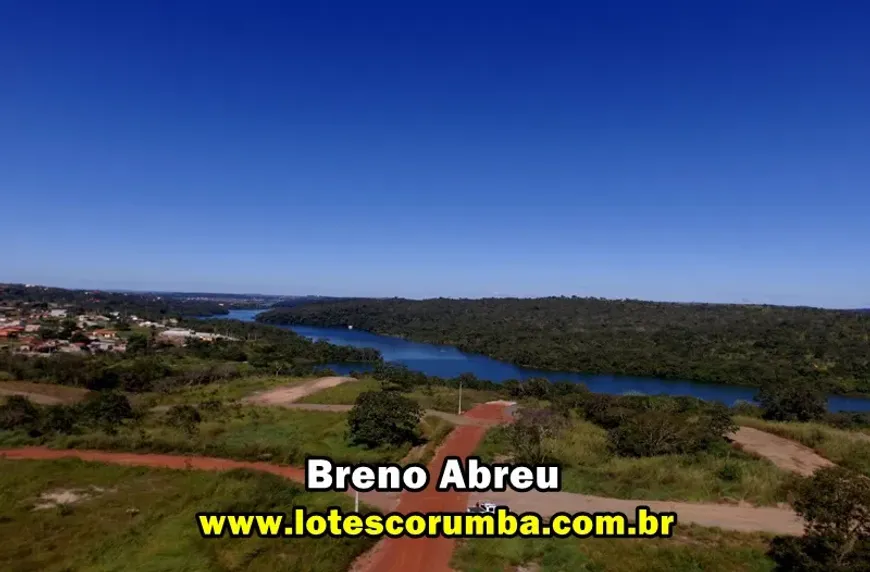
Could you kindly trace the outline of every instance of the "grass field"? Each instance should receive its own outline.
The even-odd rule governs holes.
[[[257,392],[278,387],[290,387],[311,379],[311,376],[303,377],[260,375],[252,375],[229,380],[216,382],[205,385],[181,388],[167,393],[150,393],[130,396],[131,401],[142,407],[151,407],[161,405],[188,404],[195,404],[211,400],[223,402],[236,401]]]
[[[605,430],[584,420],[574,419],[563,434],[548,443],[549,452],[562,465],[563,491],[619,498],[651,500],[676,500],[702,502],[745,501],[758,505],[771,505],[786,500],[785,486],[789,477],[770,463],[734,449],[687,456],[661,456],[642,458],[618,457],[610,452]],[[490,430],[477,452],[487,461],[503,460],[511,454],[505,428]]]
[[[250,460],[269,460],[273,462],[297,465],[303,463],[306,455],[319,455],[328,456],[338,462],[373,462],[398,461],[408,453],[411,447],[369,449],[350,445],[346,437],[346,414],[234,405],[226,405],[217,410],[204,413],[204,418],[193,435],[166,423],[166,413],[150,411],[138,422],[125,424],[115,436],[96,430],[74,435],[51,437],[44,444],[59,448],[85,448],[150,452],[196,454]],[[40,442],[17,432],[0,432],[0,446],[18,446]]]
[[[762,535],[734,533],[698,527],[680,526],[672,539],[478,539],[462,541],[454,554],[453,568],[461,572],[489,572],[499,570],[536,570],[543,572],[765,572],[773,570],[773,563],[765,555],[768,538]]]
[[[299,401],[305,403],[332,404],[349,405],[353,404],[360,393],[380,390],[382,386],[379,381],[369,378],[365,378],[356,382],[344,384],[330,388],[311,394]],[[452,413],[456,413],[458,409],[458,389],[439,386],[432,386],[428,388],[420,388],[405,394],[420,404],[424,408]],[[505,398],[496,392],[479,390],[463,389],[462,396],[463,410],[467,410],[477,404]]]
[[[738,417],[734,420],[740,424],[766,431],[779,436],[796,441],[814,450],[822,456],[837,464],[870,476],[870,434],[862,431],[847,431],[816,423],[780,422],[775,422],[749,417]]]
[[[272,475],[236,471],[225,473],[188,472],[104,465],[73,460],[43,461],[0,461],[0,570],[23,572],[119,572],[133,570],[140,572],[213,572],[293,570],[303,572],[344,572],[355,557],[374,543],[371,539],[201,539],[193,516],[199,511],[291,512],[293,506],[303,505],[313,511],[336,505],[352,511],[353,500],[339,493],[306,493],[302,487]],[[40,495],[56,493],[88,495],[74,503],[34,510],[36,505],[49,504]]]
[[[58,399],[65,403],[74,403],[83,399],[88,393],[88,389],[45,383],[40,383],[21,381],[0,381],[0,391],[23,392],[46,396]]]

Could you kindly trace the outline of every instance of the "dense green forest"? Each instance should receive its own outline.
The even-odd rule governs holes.
[[[773,383],[806,382],[835,393],[870,393],[870,314],[797,307],[671,303],[568,297],[529,299],[499,298],[483,299],[432,299],[419,301],[400,299],[358,299],[274,309],[257,317],[261,323],[342,326],[350,324],[359,329],[429,343],[445,344],[524,366],[552,370],[649,376],[757,386]]]

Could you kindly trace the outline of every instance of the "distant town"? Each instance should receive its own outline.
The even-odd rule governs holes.
[[[159,341],[182,346],[192,339],[209,342],[222,338],[232,340],[229,336],[176,327],[178,320],[170,317],[160,321],[148,320],[135,315],[126,315],[117,311],[106,314],[90,312],[75,313],[72,307],[64,307],[57,304],[36,303],[32,305],[0,307],[0,349],[7,349],[19,354],[36,355],[48,355],[57,352],[71,353],[126,352],[127,340],[135,334],[146,334],[154,337]]]

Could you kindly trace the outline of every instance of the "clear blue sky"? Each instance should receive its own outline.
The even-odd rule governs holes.
[[[0,208],[4,241],[0,280],[86,287],[384,296],[586,295],[667,300],[742,301],[848,307],[870,305],[870,40],[868,3],[743,0],[582,2],[441,0],[412,2],[175,1],[0,0]]]

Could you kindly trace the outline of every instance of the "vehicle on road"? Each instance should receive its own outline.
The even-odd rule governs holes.
[[[478,502],[474,504],[476,505],[469,506],[467,510],[469,513],[486,514],[494,514],[499,505],[489,502]]]

